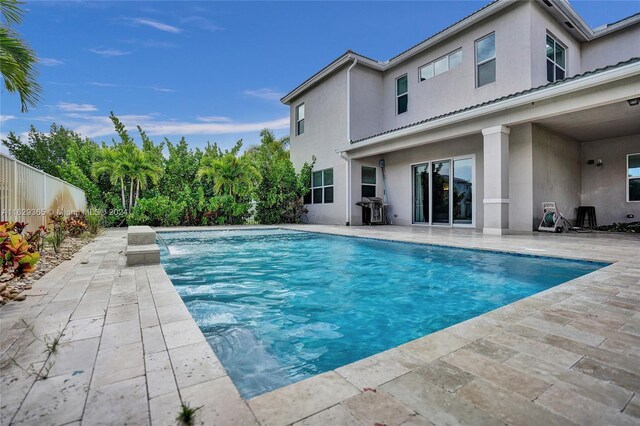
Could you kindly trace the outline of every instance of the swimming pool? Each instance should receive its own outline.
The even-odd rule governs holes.
[[[198,231],[161,233],[172,254],[162,247],[162,264],[190,312],[244,398],[250,398],[325,371],[331,370],[455,324],[601,268],[606,264],[357,238],[284,230],[245,230],[241,231]]]

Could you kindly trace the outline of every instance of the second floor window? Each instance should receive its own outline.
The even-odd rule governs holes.
[[[305,106],[304,102],[296,107],[296,135],[302,135],[304,132],[305,107]]]
[[[408,77],[406,74],[396,79],[396,93],[397,113],[398,115],[407,112],[408,108]]]
[[[312,172],[312,204],[333,203],[333,168]]]
[[[496,81],[496,60],[495,37],[495,32],[480,39],[475,42],[476,63],[476,86],[479,87]]]
[[[547,79],[549,82],[553,82],[564,79],[566,75],[566,48],[553,38],[547,34],[546,39],[546,49]]]
[[[433,77],[436,75],[443,73],[460,65],[462,61],[462,50],[458,48],[458,50],[430,63],[423,66],[419,69],[419,80],[423,81]]]

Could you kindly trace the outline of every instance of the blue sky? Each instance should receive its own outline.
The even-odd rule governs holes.
[[[190,144],[200,147],[210,140],[226,147],[243,137],[246,146],[257,142],[259,129],[270,127],[280,136],[288,134],[288,108],[280,104],[279,98],[346,50],[351,49],[379,60],[386,60],[481,7],[489,1],[339,2],[95,1],[33,1],[26,4],[28,11],[23,24],[18,30],[41,58],[39,80],[44,90],[40,104],[27,114],[21,113],[17,96],[2,91],[0,110],[0,136],[12,131],[22,135],[32,124],[45,132],[52,122],[65,125],[99,141],[109,141],[114,134],[107,115],[113,110],[130,129],[139,124],[157,141],[165,137],[175,140],[184,135]],[[570,2],[592,28],[640,12],[640,1],[573,1]]]

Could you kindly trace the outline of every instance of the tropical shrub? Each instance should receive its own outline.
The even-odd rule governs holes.
[[[310,175],[315,159],[311,165],[305,163],[300,173],[296,173],[294,166],[290,159],[289,152],[286,148],[288,144],[288,138],[276,139],[272,132],[266,129],[261,132],[261,144],[248,152],[257,166],[262,178],[256,191],[256,218],[258,222],[265,224],[288,223],[298,223],[302,214],[307,211],[302,200],[305,194],[309,191]]]
[[[46,226],[41,225],[39,228],[33,231],[29,231],[25,234],[25,238],[28,243],[32,246],[35,251],[40,252],[44,247],[45,239],[49,233],[49,231]]]
[[[311,165],[307,164],[297,173],[289,157],[288,138],[276,138],[273,132],[265,129],[260,133],[260,145],[249,148],[242,154],[242,140],[229,150],[222,150],[216,143],[208,143],[204,149],[191,149],[183,137],[175,144],[165,138],[163,142],[155,144],[138,125],[137,129],[141,143],[137,144],[119,119],[112,112],[110,118],[118,136],[110,143],[100,144],[53,123],[48,133],[38,132],[33,126],[24,141],[11,132],[2,142],[17,159],[61,178],[84,190],[89,205],[104,212],[101,217],[90,218],[88,214],[81,222],[66,225],[70,235],[79,235],[85,230],[96,233],[100,224],[107,227],[131,224],[144,224],[160,226],[245,223],[251,203],[255,204],[254,218],[261,224],[298,223],[305,209],[302,199],[309,190]],[[65,236],[55,232],[53,224],[46,240],[61,241]],[[168,156],[162,155],[165,146]]]
[[[185,208],[184,204],[173,201],[168,197],[164,196],[158,196],[154,197],[140,199],[138,203],[133,209],[126,221],[131,225],[141,225],[143,224],[153,226],[175,226],[180,225],[180,220]]]
[[[87,226],[85,214],[79,211],[78,212],[74,212],[68,216],[64,222],[64,230],[72,237],[78,237],[84,233],[87,229]]]
[[[16,228],[21,228],[14,223],[4,222],[0,222],[0,275],[7,273],[12,273],[16,276],[20,276],[34,271],[37,263],[40,257],[39,252],[36,251],[20,233],[16,232]]]
[[[51,223],[49,226],[49,234],[46,238],[46,242],[50,243],[55,253],[59,253],[60,249],[65,237],[64,230],[64,215],[56,213],[52,213],[49,217]]]
[[[251,203],[247,201],[243,202],[236,201],[232,195],[226,194],[228,195],[217,195],[209,199],[204,216],[206,219],[203,224],[207,225],[232,225],[243,224],[250,215],[249,211],[251,207]]]
[[[88,211],[85,216],[88,230],[92,235],[96,235],[98,233],[99,229],[102,219],[102,214],[100,210],[93,207],[88,209]]]

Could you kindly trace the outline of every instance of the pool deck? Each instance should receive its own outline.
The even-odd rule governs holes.
[[[344,425],[515,424],[640,425],[640,236],[611,234],[536,234],[485,236],[476,230],[420,227],[354,227],[302,225],[287,228],[346,235],[610,262],[610,266],[480,316],[365,359],[245,401],[240,396],[160,265],[126,267],[126,230],[110,230],[38,281],[24,302],[11,302],[0,309],[0,424],[101,425],[175,425],[181,402],[196,408],[196,425]],[[56,351],[47,350],[56,337],[60,337]]]

